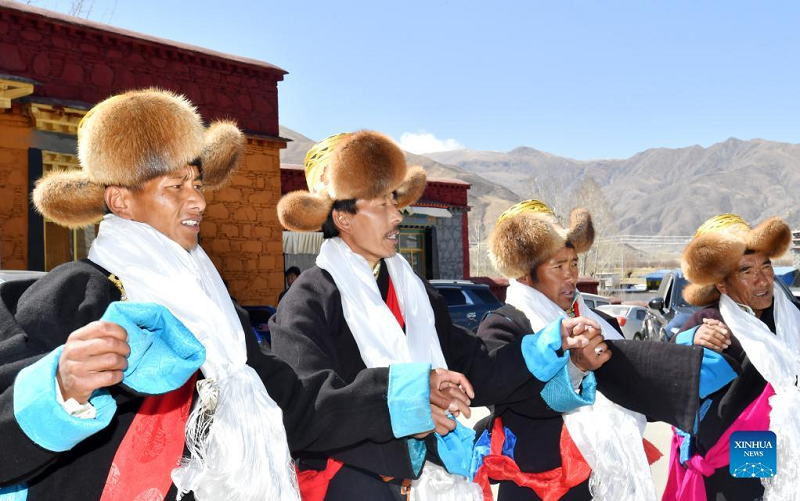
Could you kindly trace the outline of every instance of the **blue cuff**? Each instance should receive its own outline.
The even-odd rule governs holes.
[[[706,348],[703,348],[703,357],[700,370],[699,395],[701,399],[706,397],[710,394],[715,392],[728,384],[736,378],[737,374],[731,367],[720,353]]]
[[[464,476],[471,480],[470,473],[470,464],[472,460],[473,444],[475,441],[475,431],[466,427],[456,420],[457,424],[456,429],[444,436],[436,434],[438,456],[442,461],[444,466],[449,473]]]
[[[675,428],[674,433],[683,438],[680,446],[679,453],[679,460],[681,464],[685,465],[691,458],[693,454],[693,449],[692,445],[693,440],[691,435],[679,429]]]
[[[408,441],[408,448],[413,471],[415,476],[419,476],[422,467],[425,461],[427,450],[424,440],[418,440],[411,437]]]
[[[580,394],[575,392],[566,365],[544,386],[540,394],[549,407],[558,412],[565,413],[584,405],[590,405],[594,403],[596,390],[596,380],[593,372],[590,372],[582,381]]]
[[[561,329],[561,319],[553,322],[535,334],[526,335],[522,341],[522,352],[527,368],[539,381],[546,382],[553,378],[566,364],[569,355],[565,351],[560,357],[556,354],[562,348]]]
[[[123,384],[138,393],[145,395],[156,395],[163,394],[181,387],[202,365],[205,360],[205,348],[194,336],[166,307],[153,303],[113,302],[108,307],[101,320],[118,324],[126,330],[131,351],[128,360],[128,367],[123,374]]]
[[[56,374],[60,355],[63,350],[62,345],[43,358],[19,372],[14,383],[13,400],[15,418],[21,428],[32,441],[44,449],[55,452],[61,452],[72,449],[77,444],[106,427],[110,422],[116,410],[116,403],[107,390],[96,390],[89,401],[96,408],[96,417],[92,419],[83,419],[69,415],[57,401],[56,392]]]
[[[19,484],[0,488],[0,501],[26,501],[27,497],[27,484]]]
[[[431,365],[423,363],[390,364],[387,397],[391,424],[394,436],[400,438],[432,430],[435,426],[430,409],[430,377]]]
[[[675,339],[675,343],[681,345],[685,345],[690,346],[694,344],[694,337],[695,333],[699,326],[696,326],[692,328],[682,332],[677,335]]]

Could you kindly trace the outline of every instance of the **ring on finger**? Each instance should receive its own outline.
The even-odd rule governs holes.
[[[599,346],[598,346],[594,348],[594,351],[597,356],[601,356],[604,352],[605,351],[603,347]]]

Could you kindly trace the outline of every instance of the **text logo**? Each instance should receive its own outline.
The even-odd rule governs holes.
[[[764,478],[773,477],[777,471],[776,450],[777,446],[775,433],[768,431],[739,431],[731,434],[730,439],[730,457],[729,470],[732,476],[738,478]]]

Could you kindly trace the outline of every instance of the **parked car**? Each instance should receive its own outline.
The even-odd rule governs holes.
[[[503,305],[490,290],[487,285],[474,283],[466,280],[431,280],[430,282],[443,297],[447,303],[450,315],[454,323],[476,332],[479,324],[487,312],[498,308]]]
[[[644,339],[643,333],[643,322],[647,313],[647,309],[641,306],[629,305],[600,305],[597,309],[607,314],[616,318],[626,339],[631,339],[640,340]]]
[[[694,312],[698,311],[700,307],[690,305],[683,297],[683,290],[688,281],[683,275],[680,269],[674,269],[665,274],[655,297],[648,302],[648,311],[644,321],[643,332],[645,339],[659,341],[670,341],[673,336],[681,331],[682,327]],[[775,280],[775,284],[794,302],[798,302],[789,288],[782,280]]]
[[[581,296],[583,297],[584,301],[589,308],[593,309],[601,306],[610,305],[611,301],[606,297],[594,294],[587,293],[581,292]]]
[[[40,271],[18,270],[0,270],[0,283],[15,280],[19,280],[33,278],[38,278],[45,275],[47,273]]]
[[[673,269],[664,274],[656,296],[648,301],[648,311],[644,320],[643,333],[645,339],[656,341],[668,341],[679,332],[683,324],[700,308],[689,304],[683,297],[682,293],[687,282],[680,269]]]

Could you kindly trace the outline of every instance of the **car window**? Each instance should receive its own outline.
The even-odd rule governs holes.
[[[644,320],[646,314],[646,310],[642,309],[638,309],[637,311],[636,309],[636,319],[639,320]]]
[[[470,291],[481,300],[480,301],[486,304],[492,305],[499,304],[499,301],[490,290],[481,288],[475,288]]]
[[[664,310],[668,310],[672,308],[672,302],[671,302],[673,290],[673,278],[670,274],[668,281],[667,279],[667,283],[666,290],[664,296]]]
[[[597,307],[610,305],[610,303],[606,301],[600,300],[596,300],[596,303]]]
[[[466,305],[473,304],[472,300],[460,289],[454,288],[441,288],[437,290],[445,299],[449,307],[450,306],[461,306]]]
[[[594,300],[584,298],[584,301],[589,308],[593,308],[595,307],[595,303]]]

